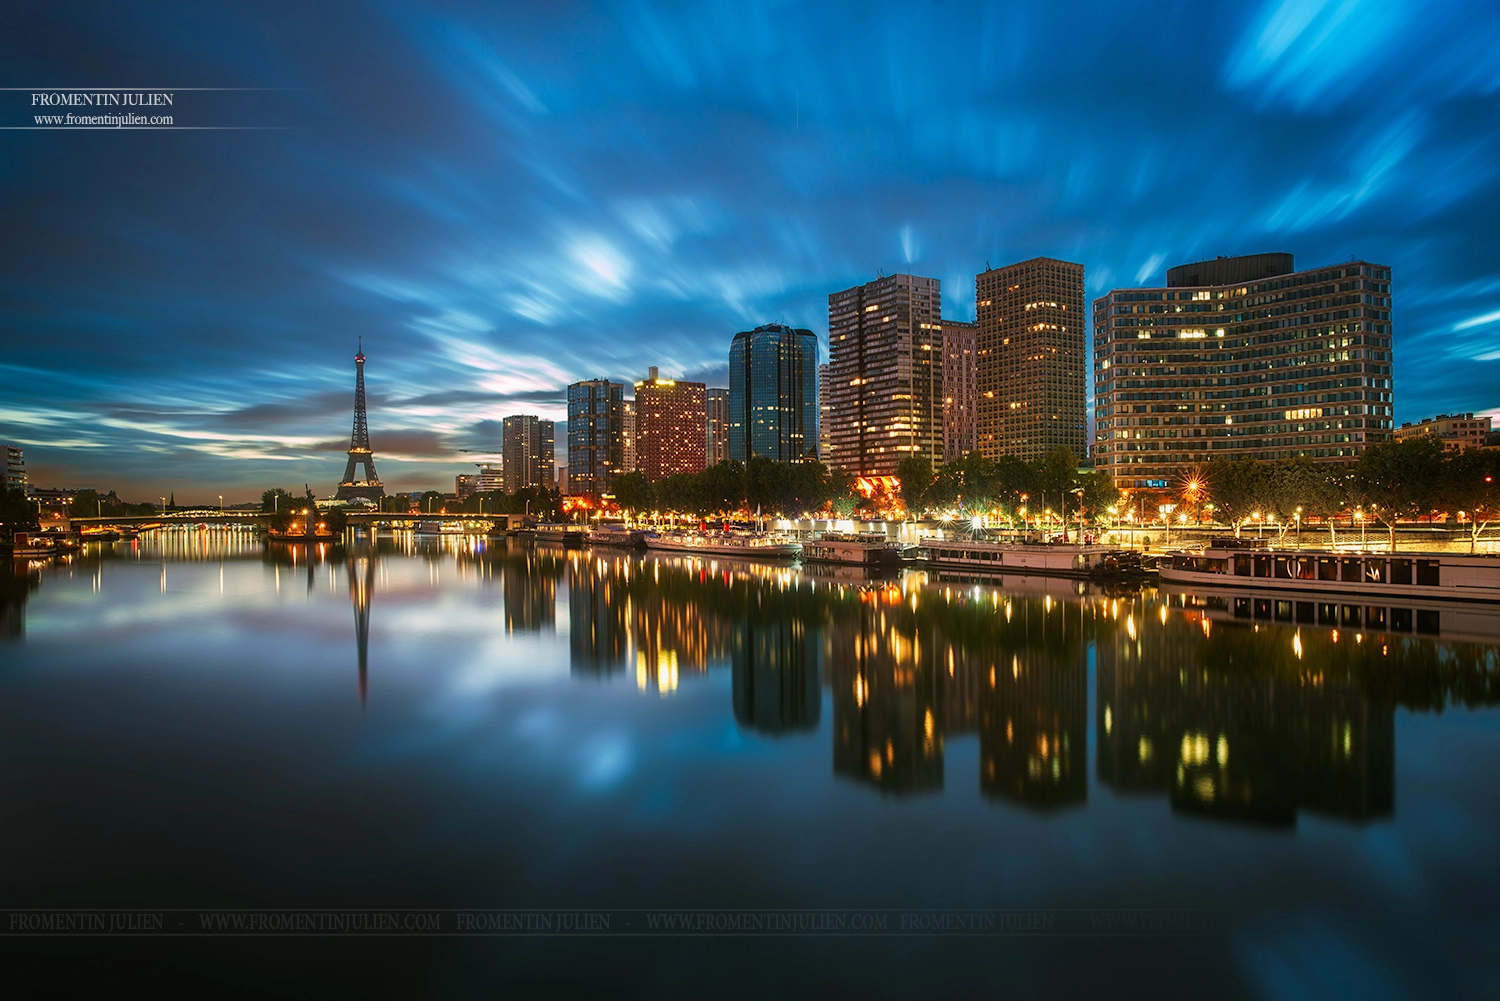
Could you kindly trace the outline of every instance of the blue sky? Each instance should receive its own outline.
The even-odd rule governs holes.
[[[31,87],[276,88],[176,93],[177,125],[276,126],[269,129],[154,131],[4,130],[0,141],[0,440],[22,443],[38,484],[114,488],[128,496],[248,499],[270,484],[333,491],[348,443],[355,341],[364,337],[376,461],[389,489],[448,488],[480,451],[499,448],[499,418],[519,411],[563,419],[565,383],[596,375],[635,380],[653,363],[668,374],[720,381],[734,332],[777,320],[827,333],[826,295],[893,270],[941,278],[944,315],[972,319],[975,272],[1042,253],[1084,263],[1090,297],[1113,287],[1160,282],[1167,266],[1217,254],[1289,251],[1307,268],[1358,256],[1393,266],[1397,420],[1449,410],[1500,412],[1500,9],[1490,4],[1275,0],[1241,4],[975,4],[926,3],[182,5],[10,4],[0,18],[0,77],[3,126],[32,124]]]

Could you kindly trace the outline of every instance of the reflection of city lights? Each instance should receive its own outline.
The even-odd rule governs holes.
[[[1112,712],[1110,706],[1106,705],[1104,709],[1103,719],[1106,736],[1112,734]]]
[[[857,707],[862,708],[865,704],[867,690],[864,678],[861,674],[856,674],[853,686],[853,692],[856,702]]]
[[[1163,604],[1159,609],[1159,618],[1162,625],[1165,626],[1167,622],[1168,614],[1167,607]]]
[[[1293,635],[1292,648],[1299,661],[1303,656],[1303,645],[1300,636],[1300,630]]]
[[[1132,640],[1137,639],[1137,632],[1133,617],[1133,614],[1128,614],[1127,617],[1126,627],[1128,636]]]

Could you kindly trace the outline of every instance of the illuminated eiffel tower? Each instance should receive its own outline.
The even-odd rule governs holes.
[[[365,360],[361,337],[359,353],[355,356],[356,370],[356,389],[353,428],[345,474],[337,489],[336,499],[343,500],[365,499],[377,504],[384,495],[384,490],[376,472],[369,441],[363,368]],[[356,466],[363,466],[364,479],[356,479]]]

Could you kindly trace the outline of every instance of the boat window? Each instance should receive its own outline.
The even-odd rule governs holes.
[[[1227,574],[1227,568],[1228,560],[1223,558],[1211,558],[1206,561],[1208,565],[1207,568],[1210,572],[1221,574]]]
[[[1390,565],[1390,582],[1394,584],[1404,584],[1408,585],[1413,582],[1412,573],[1412,561],[1408,559],[1392,559]]]
[[[1360,582],[1362,570],[1360,559],[1343,559],[1341,569],[1341,580],[1344,582]]]
[[[1318,558],[1318,579],[1324,581],[1336,581],[1338,578],[1338,561],[1334,558],[1328,557]]]
[[[1440,586],[1440,562],[1436,560],[1417,560],[1416,565],[1416,584],[1426,586]]]
[[[1233,559],[1233,574],[1241,576],[1251,576],[1251,557],[1247,554],[1236,554]]]
[[[1390,613],[1390,628],[1395,631],[1410,632],[1412,628],[1412,611],[1408,608],[1391,608]]]
[[[1282,556],[1275,557],[1275,577],[1281,579],[1293,579],[1295,571],[1295,558],[1290,558]]]
[[[1270,555],[1259,555],[1254,557],[1255,577],[1270,577],[1272,568]]]
[[[1298,567],[1297,578],[1300,580],[1317,580],[1317,562],[1315,558],[1309,557],[1303,557],[1298,562]]]
[[[1368,559],[1365,563],[1365,578],[1366,582],[1377,583],[1382,583],[1385,579],[1385,560],[1381,559]]]

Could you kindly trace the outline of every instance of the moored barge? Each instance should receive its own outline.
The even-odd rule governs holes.
[[[1422,552],[1402,553],[1319,550],[1273,550],[1234,544],[1236,540],[1216,540],[1205,549],[1173,551],[1159,566],[1162,583],[1230,588],[1262,588],[1297,592],[1362,595],[1394,598],[1500,602],[1500,555]]]

